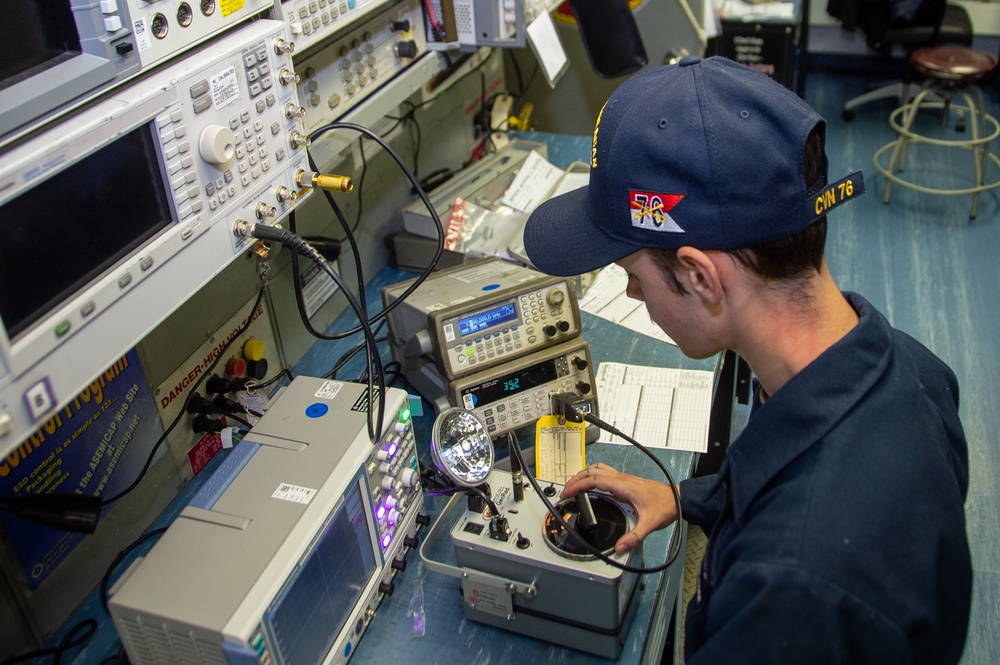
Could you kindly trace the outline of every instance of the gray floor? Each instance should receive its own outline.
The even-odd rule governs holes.
[[[887,315],[893,324],[922,341],[955,370],[961,385],[961,412],[969,443],[970,487],[967,503],[967,526],[975,573],[972,619],[963,661],[967,665],[993,665],[1000,662],[1000,504],[1000,449],[996,444],[1000,420],[996,397],[1000,391],[1000,368],[995,347],[1000,319],[1000,189],[982,194],[977,220],[969,221],[971,197],[930,195],[893,186],[891,204],[881,202],[886,179],[871,167],[875,150],[895,137],[888,123],[892,103],[875,104],[860,109],[853,123],[842,122],[839,112],[845,100],[865,90],[866,78],[850,75],[810,72],[806,89],[806,98],[828,119],[827,145],[831,178],[838,178],[851,169],[864,168],[868,194],[831,215],[828,255],[831,268],[842,288],[862,293]],[[972,154],[954,149],[946,151],[920,146],[911,152],[910,172],[926,177],[925,184],[950,188],[965,187],[971,182]],[[994,116],[1000,117],[996,87],[987,90],[987,107]],[[1000,179],[1000,169],[991,165],[987,178]],[[943,136],[956,136],[953,117]],[[927,113],[927,129],[941,117]],[[1000,153],[1000,139],[993,146]]]

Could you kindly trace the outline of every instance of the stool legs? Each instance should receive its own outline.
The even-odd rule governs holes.
[[[883,199],[886,204],[890,202],[892,184],[896,183],[921,192],[940,194],[973,194],[970,219],[975,219],[978,213],[979,199],[981,191],[1000,186],[1000,178],[986,184],[986,170],[991,162],[1000,167],[1000,160],[990,152],[990,142],[1000,134],[1000,125],[996,119],[985,112],[985,100],[982,90],[977,86],[956,89],[952,88],[943,89],[933,86],[922,89],[912,101],[895,109],[890,116],[890,123],[897,132],[896,140],[885,145],[877,151],[873,159],[874,167],[887,178]],[[974,174],[974,185],[968,188],[952,190],[926,187],[907,180],[898,174],[904,173],[908,146],[911,142],[966,149],[972,153]],[[940,109],[947,111],[956,97],[964,106],[955,105],[968,119],[969,137],[965,139],[940,139],[918,134],[912,129],[920,109]],[[883,167],[880,162],[881,156],[891,150],[887,165]],[[927,99],[931,95],[944,101],[931,101]],[[976,99],[970,94],[969,89],[976,93]]]
[[[916,95],[911,102],[900,107],[902,110],[902,129],[899,133],[887,166],[888,171],[902,173],[905,169],[906,150],[910,135],[912,135],[912,127],[918,112],[926,97],[932,91],[928,88],[924,88]],[[886,183],[883,200],[886,205],[890,202],[892,179],[889,179]]]

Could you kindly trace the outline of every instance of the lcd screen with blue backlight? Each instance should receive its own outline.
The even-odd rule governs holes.
[[[362,499],[362,484],[359,479],[345,496],[340,506],[325,525],[316,541],[300,562],[269,609],[265,618],[279,662],[289,665],[313,665],[323,661],[351,613],[377,567],[370,529],[371,522]]]
[[[517,313],[515,305],[512,301],[499,306],[459,319],[458,323],[460,335],[464,337],[491,327],[517,319]]]

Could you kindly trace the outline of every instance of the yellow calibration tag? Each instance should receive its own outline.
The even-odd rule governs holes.
[[[586,424],[567,422],[560,424],[558,415],[541,416],[536,425],[535,460],[536,479],[563,484],[585,467],[585,444]]]

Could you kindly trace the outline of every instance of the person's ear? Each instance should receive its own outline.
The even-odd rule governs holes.
[[[690,247],[682,247],[677,250],[677,256],[682,265],[679,276],[686,287],[698,294],[701,298],[713,304],[718,304],[724,298],[724,288],[718,267],[712,256],[700,250]]]

